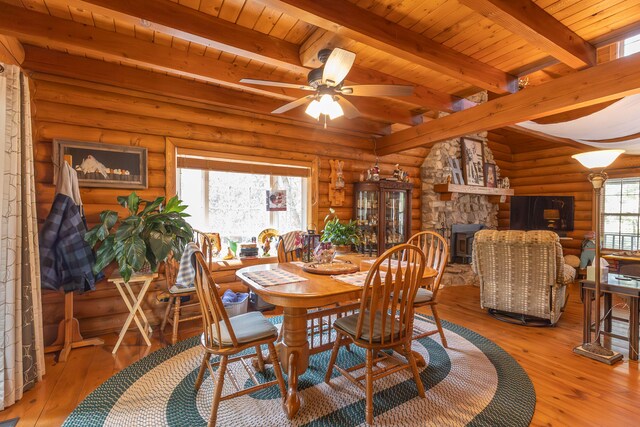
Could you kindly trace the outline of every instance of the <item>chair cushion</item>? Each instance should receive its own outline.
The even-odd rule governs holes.
[[[357,328],[358,318],[361,314],[357,313],[355,314],[337,319],[334,323],[334,327],[354,337],[355,337]],[[376,312],[376,316],[374,321],[373,338],[371,341],[376,342],[380,342],[383,335],[382,328],[382,312]],[[371,332],[369,329],[369,312],[367,311],[362,314],[364,317],[363,321],[362,336],[359,338],[365,341],[370,341]],[[389,341],[391,337],[391,316],[386,314],[387,318],[386,320],[384,333],[385,341]],[[396,320],[394,323],[394,333],[396,337],[401,329],[402,325]]]
[[[169,290],[170,293],[173,294],[194,293],[196,292],[195,286],[179,287],[177,285],[173,285]]]
[[[418,288],[414,301],[414,305],[428,302],[432,300],[433,296],[433,292],[421,287],[422,288]],[[400,292],[400,299],[402,296],[402,292]]]
[[[419,287],[416,296],[414,300],[414,304],[426,303],[427,302],[431,301],[433,297],[433,292],[421,287],[420,289]]]
[[[275,338],[278,333],[278,328],[259,312],[249,312],[247,313],[232,317],[229,320],[236,337],[238,344],[244,344],[272,336]],[[225,322],[220,322],[220,329],[222,345],[227,346],[233,345],[230,335],[226,326]],[[215,326],[212,326],[212,334],[215,341],[219,342]]]

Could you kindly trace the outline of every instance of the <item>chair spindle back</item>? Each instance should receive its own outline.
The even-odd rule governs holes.
[[[382,320],[381,328],[383,332],[380,344],[392,344],[396,342],[402,343],[407,337],[412,335],[414,310],[413,306],[415,297],[424,273],[425,263],[425,256],[421,249],[416,246],[407,244],[401,244],[386,251],[375,261],[366,278],[361,299],[360,312],[356,328],[356,339],[362,340],[365,317],[364,313],[369,311],[368,330],[373,332],[375,319],[379,313]],[[369,343],[374,344],[374,334],[370,332]],[[385,340],[386,332],[398,332],[389,334],[388,340]]]
[[[303,249],[296,249],[289,251],[285,251],[285,246],[283,236],[278,236],[277,248],[277,252],[278,262],[282,263],[287,262],[302,261],[302,255]]]
[[[433,292],[433,299],[435,300],[436,295],[440,286],[440,282],[449,257],[449,247],[444,237],[437,233],[432,231],[425,231],[414,234],[406,243],[417,246],[424,252],[426,262],[425,267],[436,269],[437,274],[433,280],[428,281],[427,289]]]

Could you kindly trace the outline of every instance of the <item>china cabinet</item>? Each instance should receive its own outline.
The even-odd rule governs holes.
[[[357,252],[375,256],[396,245],[406,242],[410,236],[411,224],[411,204],[412,184],[402,182],[385,180],[376,182],[361,182],[355,183],[354,190],[353,217],[358,227],[361,237],[361,243],[356,248]]]

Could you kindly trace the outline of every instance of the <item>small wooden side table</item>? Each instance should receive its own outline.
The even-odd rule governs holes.
[[[121,343],[132,321],[134,320],[148,346],[151,346],[150,336],[153,331],[146,316],[141,308],[141,304],[153,280],[158,277],[157,273],[139,273],[132,275],[129,281],[125,282],[121,275],[117,271],[107,280],[115,284],[122,298],[130,312],[119,335],[119,337],[111,353],[115,354]],[[142,283],[141,289],[136,297],[131,287],[132,283]]]
[[[626,281],[616,279],[617,274],[609,274],[607,281],[601,284],[601,290],[604,295],[604,326],[601,333],[619,339],[628,340],[629,344],[629,359],[634,360],[638,360],[639,345],[640,339],[640,281],[632,280]],[[611,311],[613,294],[624,298],[628,298],[630,311],[629,320],[629,333],[628,337],[619,335],[612,332],[612,320],[613,314]],[[592,301],[595,295],[595,283],[592,281],[581,280],[580,284],[583,297],[583,342],[591,342],[591,334],[593,324],[596,319],[592,319]]]

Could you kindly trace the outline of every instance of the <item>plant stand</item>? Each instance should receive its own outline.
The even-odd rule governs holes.
[[[105,344],[103,340],[98,338],[94,338],[84,339],[80,332],[78,320],[73,316],[74,292],[66,292],[64,299],[64,319],[59,322],[57,338],[52,345],[45,347],[44,353],[50,353],[60,351],[58,358],[58,362],[66,362],[71,350],[71,349]]]
[[[108,280],[115,284],[125,304],[130,312],[122,328],[117,341],[112,351],[112,355],[116,353],[132,321],[134,321],[141,333],[143,338],[148,346],[152,345],[149,337],[152,333],[152,329],[141,307],[142,302],[152,281],[157,277],[157,273],[145,273],[132,275],[129,281],[126,283],[117,271]],[[131,283],[142,283],[141,289],[136,297],[131,287]]]

